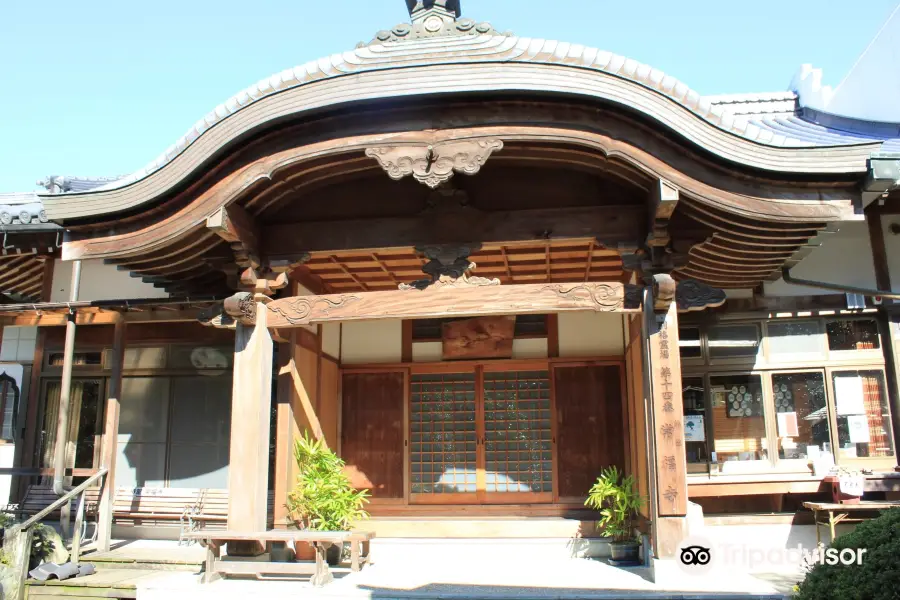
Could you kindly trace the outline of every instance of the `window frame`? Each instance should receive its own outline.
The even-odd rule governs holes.
[[[714,451],[715,440],[711,416],[712,406],[711,377],[734,375],[758,375],[762,378],[764,410],[766,423],[769,466],[759,469],[741,468],[735,475],[755,473],[799,473],[808,474],[812,471],[807,459],[779,459],[778,454],[777,418],[772,387],[772,375],[818,372],[824,375],[829,436],[835,465],[852,468],[891,469],[897,464],[898,456],[897,440],[891,427],[889,433],[894,453],[891,457],[871,457],[841,458],[838,452],[836,402],[833,383],[833,373],[845,371],[880,371],[887,400],[887,409],[890,419],[894,418],[890,387],[886,372],[885,345],[885,329],[882,315],[872,312],[856,314],[841,314],[842,311],[822,311],[827,314],[798,314],[794,316],[749,317],[741,316],[733,319],[707,320],[687,320],[679,325],[684,328],[699,328],[701,336],[701,357],[682,358],[682,378],[702,378],[705,389],[706,412],[710,415],[706,431],[710,444],[710,453]],[[769,323],[787,321],[817,321],[823,352],[820,356],[806,355],[797,360],[774,359],[770,350]],[[744,324],[757,323],[761,334],[760,350],[755,357],[719,358],[710,355],[708,341],[710,328],[719,325]],[[847,320],[873,320],[878,326],[878,349],[831,350],[828,343],[827,322]],[[703,471],[701,462],[688,465],[688,475],[718,476],[729,475],[720,470],[715,470],[711,458]],[[763,463],[767,461],[745,461]]]

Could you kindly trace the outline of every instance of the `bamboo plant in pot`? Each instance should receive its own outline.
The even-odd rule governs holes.
[[[354,488],[344,470],[345,462],[319,440],[313,440],[306,433],[302,439],[297,440],[294,449],[294,455],[298,470],[296,484],[288,496],[287,508],[297,528],[313,531],[348,531],[352,523],[369,517],[363,508],[369,497],[368,490]],[[314,558],[314,548],[304,543],[295,548],[298,560],[310,560]],[[339,561],[341,548],[333,546],[329,552],[329,562],[335,563]]]
[[[635,481],[631,475],[626,477],[614,465],[602,470],[601,474],[589,491],[585,505],[600,512],[600,517],[597,522],[597,527],[603,530],[606,535],[612,538],[610,545],[611,561],[617,564],[637,564],[641,563],[640,552],[641,543],[635,529],[635,520],[642,505],[642,500],[636,488]]]

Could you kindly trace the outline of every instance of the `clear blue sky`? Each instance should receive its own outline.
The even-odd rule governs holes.
[[[377,30],[408,20],[404,0],[259,0],[244,3],[234,0],[74,1],[48,0],[31,2],[7,0],[0,12],[0,191],[29,191],[46,175],[110,176],[130,173],[156,157],[212,108],[255,81],[308,60],[353,48],[360,41],[369,41]],[[522,36],[549,38],[595,46],[639,60],[675,76],[703,94],[784,90],[798,67],[806,61],[824,69],[826,84],[837,85],[898,3],[893,0],[462,0],[464,15]]]

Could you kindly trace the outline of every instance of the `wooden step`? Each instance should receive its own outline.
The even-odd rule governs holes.
[[[453,539],[530,538],[603,538],[602,532],[597,530],[595,521],[561,518],[407,518],[375,517],[356,524],[353,528],[375,532],[376,539],[393,538],[446,538]]]
[[[37,600],[45,598],[57,598],[61,596],[74,600],[90,598],[109,598],[136,599],[138,583],[164,575],[160,571],[152,569],[110,569],[100,571],[88,576],[69,579],[61,581],[55,580],[44,582],[32,580],[26,581],[25,600]]]

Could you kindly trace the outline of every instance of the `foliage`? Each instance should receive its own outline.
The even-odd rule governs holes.
[[[799,584],[797,599],[802,600],[882,600],[895,599],[900,589],[900,507],[885,512],[877,518],[860,523],[854,531],[836,538],[831,547],[839,551],[845,549],[867,549],[860,564],[844,565],[815,562],[809,570],[804,581]]]
[[[289,494],[287,507],[293,517],[303,528],[316,531],[347,531],[352,522],[368,518],[368,513],[362,509],[369,495],[368,490],[356,490],[343,470],[346,463],[320,441],[313,440],[307,435],[295,443],[294,454],[299,471],[295,487]]]
[[[0,512],[0,529],[5,529],[10,527],[15,523],[15,519],[13,515],[6,513]]]
[[[54,540],[52,534],[52,530],[49,526],[39,523],[32,526],[33,535],[31,551],[31,562],[38,564],[50,558],[54,551]]]
[[[637,490],[635,482],[631,475],[627,476],[619,472],[616,466],[611,466],[602,470],[595,484],[590,488],[585,505],[599,511],[601,516],[597,523],[597,527],[603,529],[605,533],[617,541],[635,541],[634,521],[642,504],[642,500]]]

